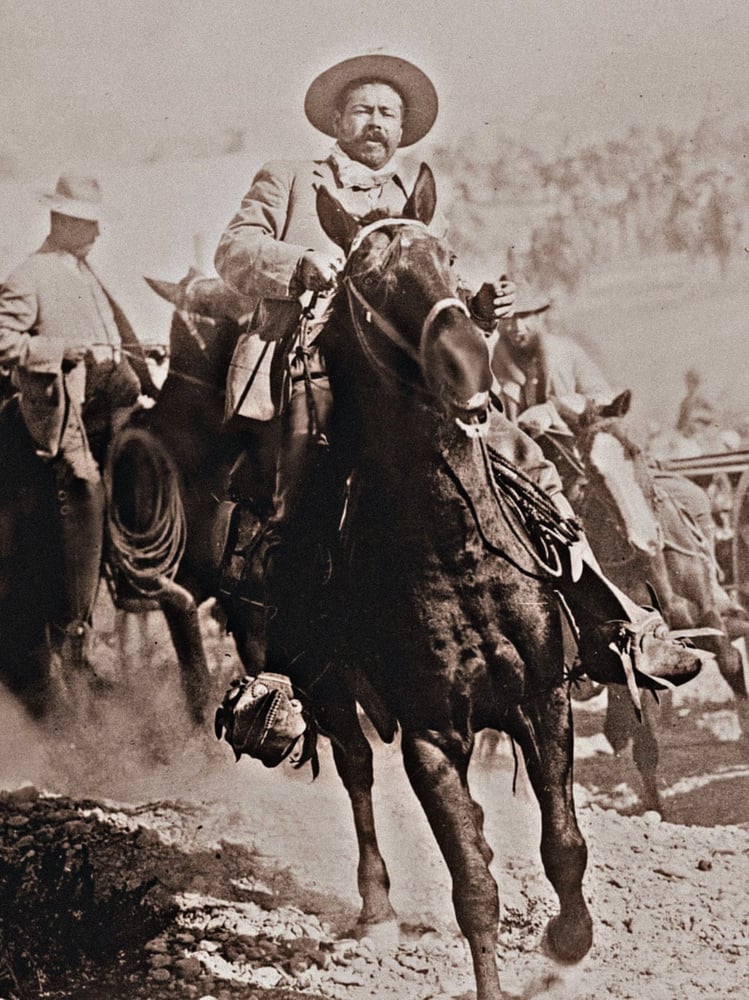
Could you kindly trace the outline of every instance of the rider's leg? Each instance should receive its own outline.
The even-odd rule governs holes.
[[[300,566],[298,546],[293,542],[303,543],[307,558],[321,531],[313,510],[310,515],[310,491],[321,456],[321,436],[328,432],[332,407],[332,395],[327,377],[319,377],[305,383],[302,378],[293,382],[290,398],[282,415],[281,437],[277,459],[274,510],[265,527],[259,555],[265,567],[264,579],[267,610],[267,667],[280,673],[298,651],[298,629],[305,621],[304,596],[296,585],[301,572],[310,570],[310,566]]]
[[[588,639],[587,650],[599,659],[598,647],[603,643],[602,657],[607,660],[609,639],[615,636],[600,627],[613,622],[623,622],[633,626],[633,633],[639,635],[639,629],[644,626],[651,633],[656,624],[654,613],[639,606],[609,580],[603,573],[584,533],[580,530],[579,541],[568,547],[566,556],[568,563],[556,585],[568,604],[583,639]],[[562,491],[561,482],[554,466],[545,457],[536,442],[498,413],[492,413],[490,433],[488,442],[493,449],[522,471],[549,496],[563,519],[574,518],[574,512]],[[647,665],[643,656],[637,666],[645,669],[652,676],[674,676],[673,657],[650,655]]]
[[[62,632],[63,640],[74,659],[82,666],[86,661],[91,643],[91,626],[101,570],[105,500],[104,488],[98,466],[92,455],[84,428],[77,409],[71,408],[68,424],[65,430],[58,455],[51,461],[54,474],[63,571],[63,595],[61,620],[57,624]]]
[[[64,616],[67,624],[78,622],[90,624],[99,581],[101,564],[104,506],[104,489],[100,478],[78,479],[62,456],[55,460],[56,498],[63,552],[63,562],[65,581]]]

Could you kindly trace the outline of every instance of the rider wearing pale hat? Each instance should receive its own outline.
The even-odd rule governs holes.
[[[608,403],[614,394],[599,367],[577,343],[570,338],[550,333],[549,317],[553,302],[550,295],[527,281],[518,280],[518,296],[512,316],[503,319],[500,325],[500,334],[493,348],[491,365],[505,413],[509,419],[531,433],[537,433],[559,424],[567,413],[581,414],[588,402]]]
[[[244,376],[227,391],[228,414],[266,420],[282,411],[274,511],[259,539],[245,554],[251,564],[264,566],[267,631],[266,668],[283,675],[304,651],[294,633],[299,622],[303,633],[310,614],[299,579],[298,552],[313,552],[321,511],[309,506],[311,480],[326,442],[332,408],[330,384],[317,338],[326,321],[342,263],[340,249],[324,234],[316,210],[316,192],[324,185],[350,215],[361,218],[376,210],[384,216],[401,216],[417,177],[417,169],[397,153],[401,147],[415,144],[427,134],[436,118],[438,103],[434,87],[422,71],[405,60],[380,54],[350,58],[321,73],[308,88],[304,109],[313,127],[337,140],[325,156],[315,160],[267,163],[258,172],[238,211],[222,235],[214,261],[221,277],[238,292],[260,302],[254,321],[254,334],[243,341],[244,358],[234,357],[234,370]],[[496,411],[491,420],[490,445],[548,493],[564,518],[572,515],[557,474],[536,443]],[[603,579],[583,537],[569,548],[570,579],[595,598],[594,623],[604,617],[640,622],[651,618]],[[513,311],[515,285],[503,277],[465,296],[472,317],[486,334]],[[270,355],[286,372],[285,393],[259,377]],[[308,307],[300,323],[300,297]],[[339,510],[327,512],[337,527]],[[288,541],[295,531],[299,551]],[[275,352],[268,351],[268,341],[277,341]],[[588,618],[585,599],[581,603],[584,620]]]
[[[360,219],[375,210],[399,217],[414,186],[419,165],[397,155],[400,148],[415,144],[430,131],[438,112],[438,98],[431,80],[411,62],[391,55],[371,54],[346,59],[315,77],[306,94],[305,111],[310,124],[336,141],[322,157],[313,160],[268,162],[258,171],[239,209],[219,241],[215,262],[220,276],[238,292],[260,302],[253,323],[257,334],[242,341],[234,358],[227,391],[227,414],[266,420],[283,410],[273,516],[265,535],[269,551],[276,551],[266,574],[269,604],[276,606],[274,579],[288,524],[304,506],[305,493],[318,458],[320,442],[326,440],[332,406],[330,384],[317,340],[328,314],[341,262],[341,251],[322,230],[316,211],[316,193],[321,186],[326,187],[349,213]],[[487,284],[471,302],[476,321],[491,327],[512,308],[513,284],[502,280]],[[310,306],[306,321],[300,326],[300,296]],[[267,373],[280,369],[285,373],[283,389]],[[443,235],[444,223],[434,220],[431,229]],[[266,349],[268,340],[276,341],[275,352]]]
[[[12,272],[0,286],[0,363],[11,367],[18,394],[18,411],[28,434],[29,460],[49,461],[54,469],[64,558],[66,592],[62,625],[68,633],[83,637],[87,634],[100,573],[104,499],[99,467],[116,420],[134,404],[142,391],[154,392],[140,345],[127,319],[88,264],[87,257],[99,234],[99,221],[114,214],[105,204],[96,177],[66,172],[59,177],[54,191],[42,194],[39,202],[50,209],[50,231],[42,246]]]

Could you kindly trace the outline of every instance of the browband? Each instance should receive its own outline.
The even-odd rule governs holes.
[[[399,218],[385,218],[371,222],[358,231],[351,244],[348,254],[349,256],[359,249],[364,239],[373,232],[383,228],[397,225],[400,226],[415,226],[426,230],[428,227],[422,222],[418,220]]]

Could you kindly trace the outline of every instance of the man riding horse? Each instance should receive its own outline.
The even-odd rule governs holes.
[[[99,234],[99,221],[108,214],[96,178],[63,173],[54,192],[42,198],[51,211],[50,232],[41,247],[15,269],[0,287],[0,364],[11,366],[18,397],[18,412],[28,444],[28,462],[46,462],[52,470],[57,504],[65,590],[61,620],[55,623],[84,659],[89,646],[92,612],[100,576],[103,536],[104,498],[101,470],[110,438],[143,392],[155,394],[141,346],[124,314],[88,264],[87,257]],[[6,492],[24,484],[5,482]]]
[[[550,331],[548,319],[552,303],[549,295],[522,283],[513,316],[501,319],[498,339],[492,348],[492,366],[501,403],[507,416],[533,437],[550,430],[568,431],[567,421],[580,416],[589,404],[609,404],[616,395],[598,366],[577,343],[569,338]],[[742,632],[747,623],[746,611],[732,599],[720,584],[715,551],[715,526],[709,499],[704,491],[685,477],[653,468],[656,483],[703,536],[705,549],[711,554],[711,579],[715,606],[722,617],[732,619]]]
[[[403,59],[385,55],[363,55],[339,63],[315,78],[306,95],[305,110],[310,123],[336,142],[323,158],[308,161],[272,162],[262,166],[220,241],[215,260],[218,272],[235,291],[261,301],[256,314],[257,343],[275,341],[274,352],[263,350],[232,369],[249,373],[243,386],[229,386],[229,398],[237,401],[235,412],[255,418],[280,413],[281,429],[273,513],[265,529],[261,545],[268,621],[266,669],[285,674],[298,651],[290,645],[286,624],[290,601],[302,599],[287,587],[295,568],[289,525],[300,521],[313,532],[312,516],[305,518],[314,470],[328,441],[334,402],[318,337],[329,317],[341,262],[341,251],[321,229],[315,206],[318,189],[325,186],[349,214],[359,219],[400,216],[418,173],[397,151],[425,137],[437,116],[438,100],[432,83],[422,71]],[[535,443],[498,412],[492,412],[489,439],[492,447],[550,494],[563,519],[574,517],[556,472]],[[612,617],[633,622],[643,619],[643,612],[603,579],[583,536],[576,530],[578,541],[570,547],[571,578],[584,581],[576,587],[578,608],[600,605],[599,621]],[[505,278],[485,283],[477,294],[459,290],[481,337],[514,311],[515,286]],[[429,229],[442,236],[444,225],[432,219]],[[270,365],[270,379],[257,378],[264,364]]]

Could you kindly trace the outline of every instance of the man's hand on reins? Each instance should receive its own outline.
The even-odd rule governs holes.
[[[339,273],[342,267],[342,262],[339,258],[335,258],[326,253],[311,250],[305,252],[300,259],[297,268],[297,276],[304,288],[316,292],[325,292],[333,290],[336,285]]]

